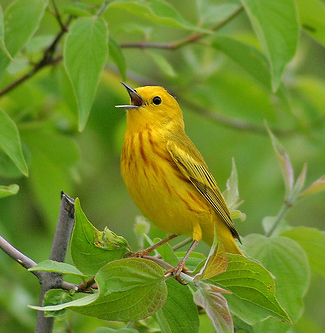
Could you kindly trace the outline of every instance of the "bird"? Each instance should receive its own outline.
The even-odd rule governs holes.
[[[121,157],[121,171],[127,190],[135,203],[143,214],[160,229],[172,235],[166,238],[167,241],[178,235],[186,235],[192,238],[192,244],[185,256],[179,263],[173,272],[174,276],[179,276],[181,272],[186,270],[185,265],[187,258],[201,240],[211,246],[213,242],[215,230],[219,241],[222,242],[226,252],[235,254],[244,255],[235,239],[241,240],[230,215],[230,211],[222,194],[202,155],[186,134],[182,111],[176,99],[164,88],[160,86],[145,86],[134,89],[122,82],[130,97],[130,104],[115,106],[126,111],[127,123]]]

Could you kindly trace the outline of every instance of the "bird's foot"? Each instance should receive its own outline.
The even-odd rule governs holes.
[[[165,274],[172,274],[175,279],[180,283],[185,285],[187,284],[180,276],[180,275],[182,272],[186,273],[190,270],[189,269],[185,267],[185,263],[184,261],[180,261],[176,266],[168,270]]]

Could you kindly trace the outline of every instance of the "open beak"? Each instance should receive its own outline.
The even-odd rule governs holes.
[[[135,109],[141,107],[143,104],[143,100],[141,96],[132,88],[123,82],[120,83],[126,88],[126,89],[131,99],[131,105],[119,105],[114,107],[125,109]]]

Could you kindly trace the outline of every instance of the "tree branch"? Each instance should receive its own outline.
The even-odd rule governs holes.
[[[51,251],[50,258],[52,260],[63,262],[65,258],[67,249],[70,239],[74,223],[74,200],[61,191],[61,202],[59,216]],[[42,272],[39,279],[41,287],[40,305],[42,305],[44,297],[47,291],[54,288],[59,288],[71,286],[76,290],[75,286],[67,283],[63,283],[62,276],[63,275],[51,272]],[[52,332],[54,320],[54,317],[45,317],[43,311],[38,311],[37,321],[36,322],[35,333]]]
[[[19,251],[1,236],[0,237],[0,248],[13,259],[16,261],[25,268],[28,269],[32,267],[36,266],[36,263],[31,259]],[[40,272],[34,271],[30,272],[32,273],[39,278],[40,274]]]
[[[228,117],[215,111],[199,106],[184,99],[180,99],[182,104],[187,106],[193,111],[225,127],[243,131],[252,132],[259,134],[266,135],[267,133],[266,128],[262,125],[254,124],[240,119],[236,119],[231,117]],[[292,135],[296,133],[296,129],[294,128],[288,129],[272,128],[272,132],[273,132],[278,136],[283,137],[287,137]]]
[[[60,31],[49,46],[44,52],[42,57],[39,62],[34,65],[32,69],[21,77],[11,83],[0,91],[0,97],[1,97],[17,87],[21,84],[35,75],[39,71],[45,67],[51,65],[53,65],[62,60],[62,56],[58,56],[58,57],[54,59],[53,56],[56,49],[58,43],[62,37],[67,31],[67,28],[70,23],[72,19],[71,15],[64,26],[63,24]]]
[[[209,36],[209,33],[197,33],[177,42],[173,43],[148,43],[144,42],[136,43],[124,43],[120,44],[120,48],[154,48],[174,50],[178,49],[188,44],[196,42],[200,39],[204,37]],[[242,6],[236,9],[236,10],[223,20],[215,25],[207,29],[212,32],[220,29],[223,27],[237,16],[244,10]]]

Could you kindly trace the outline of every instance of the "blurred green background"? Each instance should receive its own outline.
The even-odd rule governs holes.
[[[128,83],[134,87],[153,84],[164,86],[177,98],[183,110],[187,133],[200,150],[222,190],[231,171],[231,159],[235,157],[239,178],[239,192],[244,202],[240,208],[248,216],[245,222],[236,222],[236,227],[242,236],[252,233],[263,233],[262,220],[265,216],[276,216],[284,197],[284,185],[280,169],[270,139],[265,132],[236,128],[236,121],[243,121],[263,128],[265,119],[272,128],[281,130],[280,141],[286,146],[297,176],[306,161],[308,165],[306,185],[310,184],[324,174],[325,167],[325,49],[302,30],[295,58],[287,66],[283,79],[288,95],[289,105],[263,87],[240,67],[221,53],[209,47],[209,38],[202,39],[202,43],[194,44],[175,50],[121,48],[126,62]],[[125,128],[125,113],[114,106],[128,102],[127,92],[119,82],[123,79],[110,57],[101,79],[86,128],[81,134],[77,129],[78,119],[77,106],[70,82],[61,63],[44,69],[36,75],[1,98],[0,105],[17,124],[22,140],[24,153],[28,161],[30,176],[25,178],[0,149],[0,185],[16,183],[20,186],[19,194],[0,200],[0,234],[22,252],[37,262],[48,259],[60,203],[60,190],[80,199],[84,211],[91,222],[100,230],[106,226],[128,239],[132,247],[137,246],[133,226],[136,216],[141,214],[128,195],[120,173],[119,162]],[[37,304],[39,289],[37,279],[0,251],[0,326],[2,332],[32,332],[37,313],[27,308],[25,304]],[[174,42],[189,36],[190,32],[156,24],[133,15],[124,10],[113,8],[102,15],[108,23],[110,36],[118,43],[146,41],[158,43]],[[47,11],[37,32],[20,55],[16,65],[10,66],[5,77],[0,80],[1,89],[27,71],[30,63],[39,59],[45,47],[60,30],[51,12]],[[305,313],[294,329],[298,333],[319,333],[325,330],[324,307],[325,281],[315,274],[305,299]],[[325,213],[325,192],[305,200],[291,209],[287,217],[288,224],[295,226],[302,225],[324,229]],[[245,13],[242,13],[218,32],[261,48]],[[194,24],[200,20],[207,26],[216,17],[199,11],[207,1],[169,1],[186,20]],[[90,332],[105,322],[69,312],[68,321],[74,330],[69,331],[64,321],[55,324],[58,332]],[[208,110],[230,119],[229,126],[200,113],[199,109]],[[58,6],[65,18],[73,1],[57,1]],[[223,4],[236,5],[236,1],[211,1],[208,6]],[[163,233],[152,226],[151,235],[163,237]],[[83,4],[96,7],[101,1],[87,1]],[[12,2],[5,0],[1,4],[4,9]],[[207,252],[207,245],[201,244],[199,250]]]

